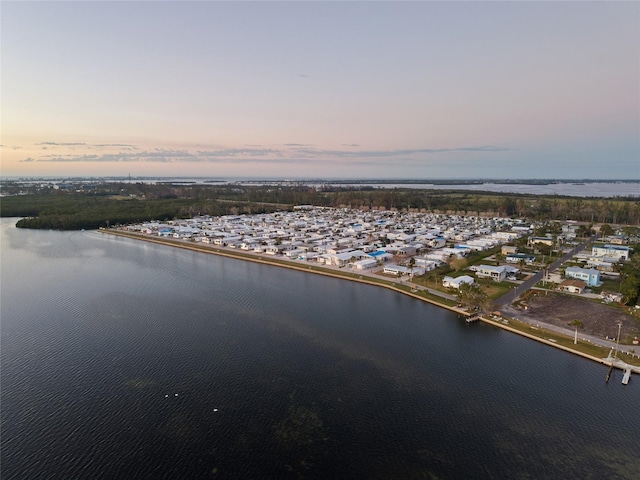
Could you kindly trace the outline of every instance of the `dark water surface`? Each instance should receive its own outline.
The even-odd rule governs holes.
[[[384,289],[90,232],[27,231],[14,228],[15,220],[1,220],[1,298],[2,479],[32,479],[377,478],[390,479],[433,478],[594,478],[640,478],[640,376],[622,387],[620,371],[605,385],[605,367],[482,324],[468,325],[449,312]]]

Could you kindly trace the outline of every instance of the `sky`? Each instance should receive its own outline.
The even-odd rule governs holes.
[[[640,2],[483,2],[303,2],[125,2],[35,2],[0,2],[1,176],[145,176],[368,179],[519,178],[640,179]]]

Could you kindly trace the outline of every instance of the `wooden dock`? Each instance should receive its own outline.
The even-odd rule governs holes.
[[[622,384],[627,385],[630,379],[631,373],[632,372],[631,367],[627,367],[625,370],[624,375],[622,380]]]
[[[465,320],[467,324],[472,323],[480,320],[481,315],[480,314],[476,314],[468,317]]]

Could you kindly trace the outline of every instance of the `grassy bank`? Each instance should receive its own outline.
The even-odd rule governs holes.
[[[578,339],[578,343],[574,345],[574,338],[556,332],[542,327],[538,327],[513,319],[508,319],[508,323],[505,324],[502,319],[496,319],[484,318],[485,323],[496,326],[541,342],[551,346],[571,352],[601,363],[602,359],[607,357],[610,352],[609,348],[601,347],[584,340]],[[628,364],[640,367],[640,359],[637,354],[635,357],[624,353],[619,353],[618,358]]]

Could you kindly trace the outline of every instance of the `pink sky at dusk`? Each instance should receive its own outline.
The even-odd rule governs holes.
[[[170,176],[326,178],[640,178],[640,3],[634,2],[253,2],[1,2],[2,79],[2,176]]]

